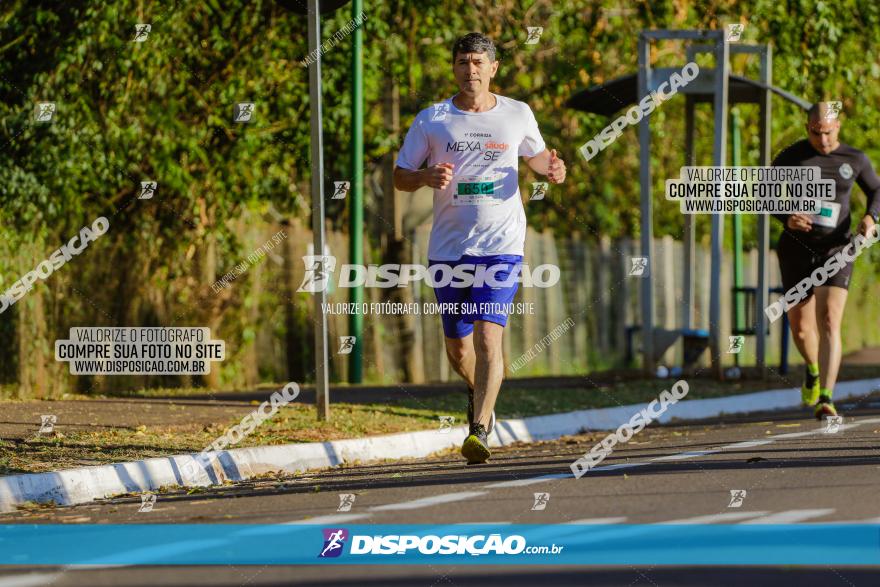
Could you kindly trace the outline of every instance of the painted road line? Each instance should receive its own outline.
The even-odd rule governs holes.
[[[713,449],[715,450],[692,451],[650,459],[651,462],[669,461],[682,460],[694,457],[714,454],[722,452],[722,449]]]
[[[10,576],[0,577],[0,587],[32,587],[50,585],[58,580],[62,575],[62,573],[33,573],[29,574],[15,575]]]
[[[740,511],[738,512],[729,512],[709,515],[705,515],[667,521],[655,523],[658,525],[695,524],[710,524],[736,521],[768,515],[768,512],[762,511]]]
[[[372,517],[370,514],[336,514],[332,515],[319,516],[305,519],[282,523],[282,525],[303,524],[337,524],[350,522]]]
[[[384,511],[407,510],[419,509],[436,505],[450,503],[484,495],[488,492],[482,491],[472,491],[470,492],[462,492],[443,494],[417,499],[412,501],[371,507],[369,511]]]
[[[604,518],[594,518],[577,520],[563,523],[565,525],[604,525],[619,524],[626,521],[628,517],[606,517]]]
[[[773,440],[765,440],[754,440],[741,442],[728,445],[722,447],[722,450],[742,449],[755,447],[773,443]]]
[[[526,486],[546,481],[555,480],[573,477],[573,473],[567,473],[551,474],[523,479],[519,479],[489,484],[482,487],[486,488],[498,488],[519,487]]]
[[[649,464],[648,462],[636,462],[634,463],[624,463],[609,465],[595,467],[590,470],[613,470],[643,466]]]
[[[834,512],[834,508],[826,508],[822,509],[795,509],[773,514],[745,522],[740,522],[743,524],[784,524],[795,523],[814,518],[826,516]]]

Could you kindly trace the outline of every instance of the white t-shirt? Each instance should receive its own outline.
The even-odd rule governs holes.
[[[526,230],[526,220],[518,184],[518,156],[534,157],[546,149],[531,108],[524,102],[493,94],[497,100],[495,107],[480,113],[460,111],[453,103],[451,98],[422,110],[416,117],[407,134],[395,165],[410,170],[419,170],[427,157],[429,166],[444,162],[455,164],[452,182],[443,190],[435,189],[433,201],[434,216],[427,259],[441,261],[454,261],[465,255],[483,256],[504,254],[523,255]]]

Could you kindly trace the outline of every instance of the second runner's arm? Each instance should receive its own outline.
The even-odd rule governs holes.
[[[874,169],[866,155],[862,154],[864,160],[856,181],[865,194],[867,199],[867,205],[866,214],[859,223],[858,228],[859,234],[865,236],[870,229],[875,225],[880,214],[880,179]]]

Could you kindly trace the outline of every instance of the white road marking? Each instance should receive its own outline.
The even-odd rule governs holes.
[[[386,511],[419,509],[436,505],[454,502],[484,495],[488,492],[482,491],[473,491],[469,492],[461,492],[436,495],[418,499],[412,501],[371,507],[369,511]]]
[[[746,448],[750,448],[763,445],[770,444],[774,442],[773,440],[754,440],[750,441],[746,441],[723,446],[722,450]]]
[[[741,523],[744,524],[776,524],[797,523],[808,519],[820,517],[828,515],[836,510],[832,508],[825,508],[823,509],[794,509],[772,514],[753,520]]]
[[[632,463],[624,463],[609,465],[595,467],[595,468],[591,470],[616,470],[618,469],[635,467],[647,465],[647,462],[636,462]]]
[[[282,523],[282,525],[318,524],[332,524],[345,523],[371,517],[370,514],[335,514],[331,515],[319,516],[305,519]]]
[[[818,432],[822,432],[821,428],[820,430],[812,430],[804,432],[800,432],[788,433],[771,435],[767,438],[769,438],[773,441],[780,439],[787,439],[804,437],[814,435]]]
[[[573,477],[573,473],[562,473],[560,474],[553,474],[545,475],[523,479],[519,479],[495,483],[489,484],[482,487],[486,488],[498,488],[519,487],[526,486],[546,481]]]
[[[708,524],[735,521],[767,515],[769,512],[761,511],[741,511],[737,512],[728,512],[716,514],[698,516],[655,523],[658,525],[683,524]]]
[[[567,522],[563,525],[600,525],[619,524],[627,520],[627,517],[608,517],[604,518],[598,518],[584,519]]]
[[[30,573],[32,574],[15,575],[4,577],[0,577],[0,587],[27,587],[49,585],[55,582],[63,573]]]
[[[722,452],[722,449],[714,449],[716,450],[693,451],[649,459],[653,462],[668,461],[682,460],[698,456],[702,456]]]

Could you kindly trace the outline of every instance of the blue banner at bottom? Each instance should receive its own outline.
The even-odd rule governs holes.
[[[490,525],[472,524],[434,525],[313,525],[177,524],[73,525],[0,525],[0,565],[265,565],[364,564],[615,565],[880,565],[880,524],[702,525]]]

